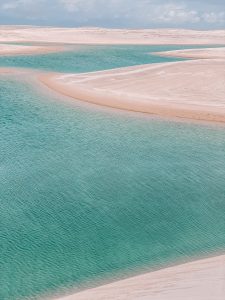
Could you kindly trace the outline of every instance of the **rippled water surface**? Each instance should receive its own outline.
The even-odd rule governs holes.
[[[0,299],[9,300],[20,299],[85,284],[90,280],[132,270],[137,271],[145,267],[158,266],[197,255],[213,253],[225,249],[225,129],[221,127],[170,122],[136,114],[131,114],[90,106],[60,102],[52,96],[39,93],[30,85],[7,78],[0,81],[0,238],[1,242],[0,261]]]

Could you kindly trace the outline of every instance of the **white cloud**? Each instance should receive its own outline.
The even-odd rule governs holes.
[[[17,3],[4,3],[3,5],[2,3],[1,9],[4,10],[11,10],[16,8],[17,7]]]
[[[203,12],[200,10],[188,9],[187,5],[183,4],[169,3],[170,4],[161,5],[157,6],[154,11],[152,15],[154,19],[155,22],[159,22],[171,24],[193,23],[224,23],[225,21],[225,12]]]
[[[85,0],[58,0],[61,5],[65,8],[65,10],[71,14],[80,13],[84,14],[86,19],[93,19],[94,14],[98,19],[101,17],[119,19],[121,18],[133,20],[133,22],[149,22],[171,24],[196,24],[202,22],[209,23],[224,22],[224,12],[203,12],[192,4],[192,7],[188,6],[187,1],[179,1],[174,0],[174,2],[165,3],[165,0],[158,1],[154,0],[141,0],[137,1],[133,0]]]
[[[217,13],[213,12],[208,12],[210,13],[203,13],[202,17],[203,21],[207,22],[208,23],[225,23],[225,12],[221,12]]]
[[[201,18],[198,12],[198,11],[189,9],[184,5],[179,5],[171,3],[170,4],[162,5],[156,8],[155,11],[154,17],[156,22],[173,23],[187,23],[185,22],[195,23],[199,22]]]
[[[1,5],[1,9],[6,10],[14,10],[18,8],[20,9],[20,8],[28,6],[31,4],[32,4],[36,1],[30,0],[15,0],[13,1],[8,1],[4,3]]]
[[[9,22],[18,22],[25,23],[31,17],[36,20],[33,24],[63,25],[78,26],[86,26],[125,27],[184,27],[205,28],[222,27],[225,23],[225,19],[224,0],[215,0],[211,3],[207,3],[203,0],[111,0],[0,0],[0,23]]]
[[[60,4],[64,5],[63,6],[69,13],[81,11],[87,12],[91,10],[92,9],[93,11],[100,10],[101,6],[101,1],[103,5],[104,8],[104,2],[102,2],[102,0],[64,0],[58,0]],[[113,2],[113,0],[109,1],[107,2]],[[104,9],[103,10],[104,12]]]
[[[79,10],[79,6],[82,5],[83,1],[81,0],[60,0],[59,2],[63,5],[68,12],[72,12],[77,11]]]

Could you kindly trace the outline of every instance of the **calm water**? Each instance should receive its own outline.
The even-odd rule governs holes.
[[[195,255],[207,254],[225,249],[225,183],[225,128],[163,121],[144,116],[96,108],[61,102],[49,96],[40,94],[27,84],[6,79],[0,81],[0,237],[1,241],[0,262],[0,299],[9,300],[29,298],[38,294],[55,292],[63,288],[76,287],[98,277],[117,276],[117,272],[138,271],[145,267],[164,265],[177,259],[186,259]]]
[[[32,56],[20,56],[0,57],[0,66],[35,68],[60,72],[86,72],[130,66],[142,64],[157,63],[162,62],[182,60],[183,59],[160,57],[149,53],[154,52],[165,51],[169,50],[190,48],[190,46],[123,46],[85,46],[79,45],[70,51],[66,52]],[[192,49],[195,46],[191,46]]]
[[[119,274],[132,271],[136,273],[143,269],[165,265],[180,259],[189,259],[195,255],[212,254],[225,249],[225,128],[221,127],[169,122],[143,115],[116,111],[87,105],[60,101],[52,95],[41,93],[27,83],[23,83],[8,77],[0,77],[0,271],[0,299],[7,300],[22,299],[73,287],[78,287],[98,278],[115,277]],[[34,56],[0,58],[0,66],[28,67],[63,72],[85,72],[131,65],[169,61],[174,59],[153,56],[146,53],[186,47],[132,46],[80,46],[71,52]]]

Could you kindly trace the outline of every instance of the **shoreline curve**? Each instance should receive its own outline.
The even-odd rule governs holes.
[[[99,105],[125,110],[158,115],[163,117],[182,118],[194,120],[220,122],[225,123],[225,59],[201,59],[189,61],[146,65],[131,67],[81,74],[42,74],[38,76],[40,81],[49,88],[54,90],[59,93],[73,98],[79,100]]]

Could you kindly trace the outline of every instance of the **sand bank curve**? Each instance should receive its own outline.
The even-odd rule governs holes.
[[[220,47],[219,48],[215,48],[195,49],[184,49],[182,50],[166,51],[154,53],[157,55],[171,57],[191,58],[192,59],[225,59],[225,49],[224,47]]]
[[[225,60],[221,59],[207,59],[181,62],[157,64],[138,66],[84,74],[47,74],[40,76],[40,80],[46,85],[54,90],[63,94],[74,98],[92,103],[121,109],[158,115],[168,117],[175,117],[218,122],[225,122]]]

